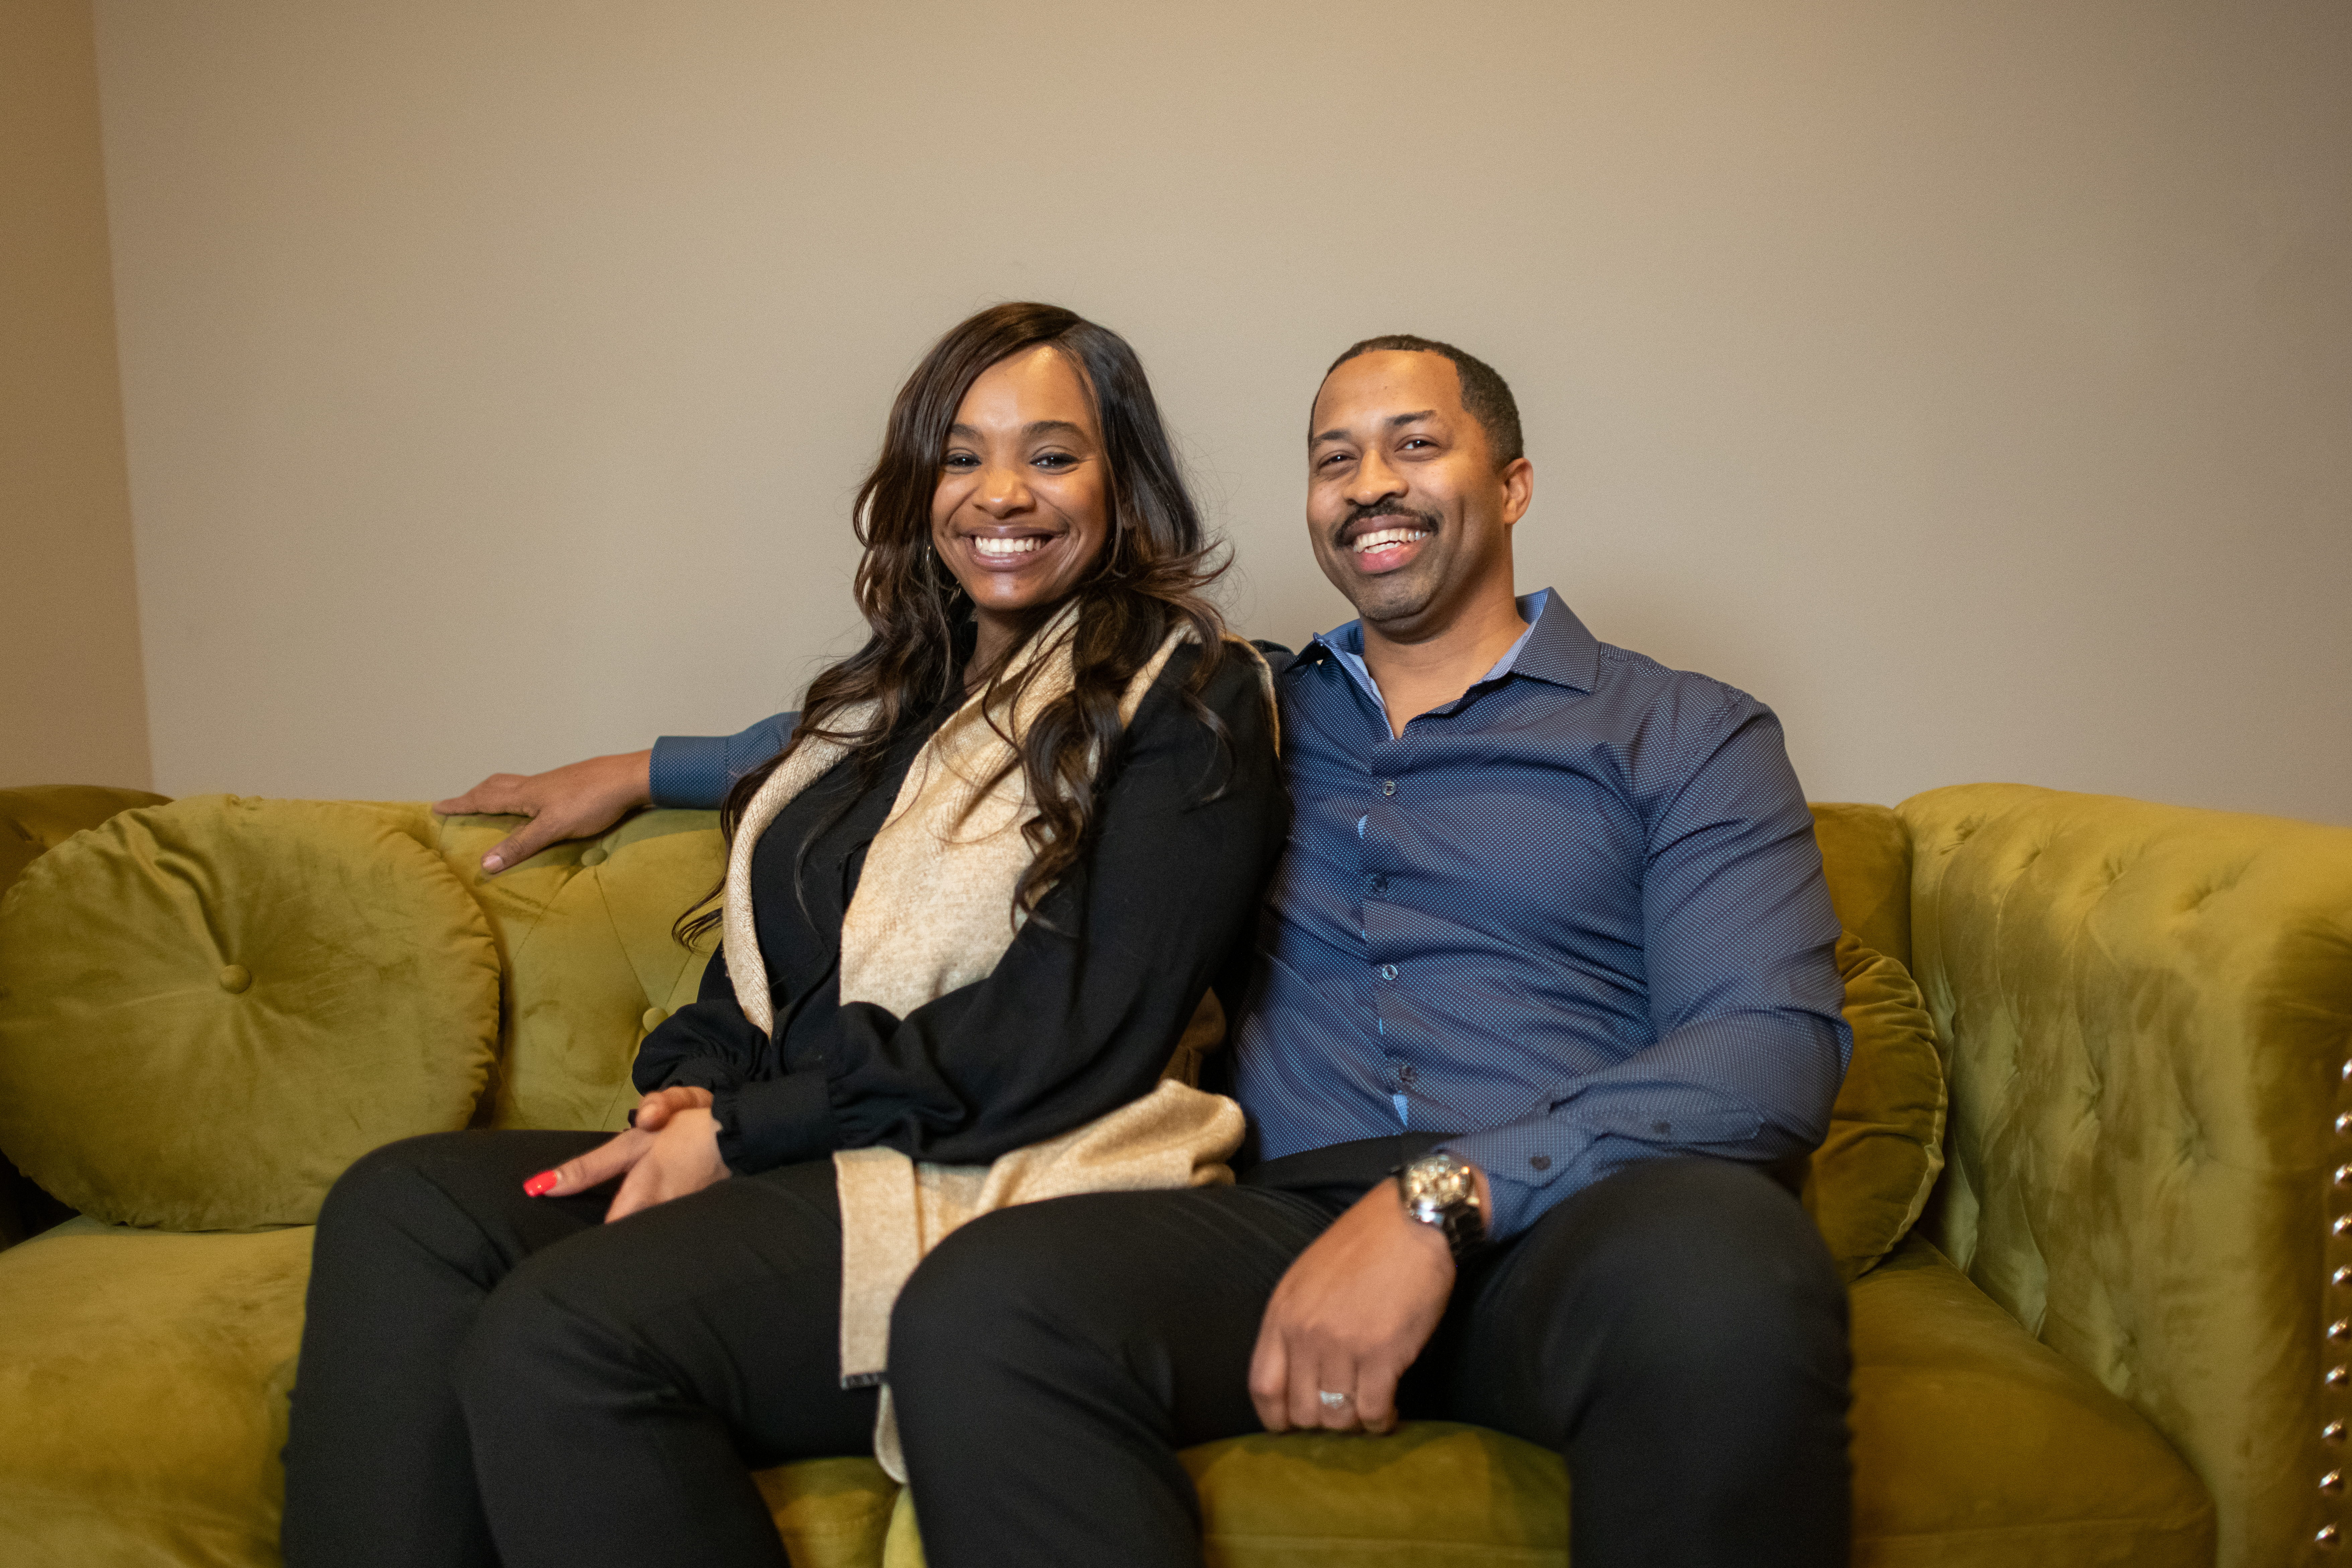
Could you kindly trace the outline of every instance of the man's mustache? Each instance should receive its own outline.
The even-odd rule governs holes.
[[[1331,535],[1335,546],[1345,547],[1367,531],[1376,519],[1394,519],[1423,527],[1434,532],[1440,528],[1439,515],[1433,511],[1415,511],[1392,499],[1364,505],[1356,505]]]

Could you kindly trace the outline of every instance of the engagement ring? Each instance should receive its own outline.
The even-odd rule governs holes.
[[[1324,1406],[1330,1409],[1338,1409],[1349,1402],[1351,1396],[1348,1394],[1325,1390],[1318,1390],[1318,1398]]]

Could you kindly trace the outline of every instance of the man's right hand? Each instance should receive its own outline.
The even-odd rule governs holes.
[[[522,815],[531,819],[488,851],[482,858],[484,873],[494,875],[560,840],[593,836],[609,828],[630,811],[650,804],[650,750],[593,758],[533,775],[493,774],[465,794],[436,804],[433,809],[441,814]]]

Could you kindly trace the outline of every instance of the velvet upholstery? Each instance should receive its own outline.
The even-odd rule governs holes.
[[[2294,1535],[2257,1529],[2274,1503],[2315,1530],[2322,1400],[2315,1380],[2326,1277],[2345,1243],[2327,1240],[2329,1142],[2344,1043],[2341,832],[1988,785],[1922,796],[1902,807],[1815,807],[1833,902],[1863,943],[1916,965],[1953,1075],[1948,1170],[1916,1234],[1853,1282],[1857,1562],[1894,1567],[2215,1562],[2208,1532],[2218,1519],[2227,1568],[2305,1561]],[[0,1254],[0,1563],[274,1563],[275,1447],[295,1343],[305,1230],[186,1237],[112,1229],[80,1221]],[[559,847],[488,882],[474,864],[511,822],[352,805],[436,855],[479,907],[502,970],[499,1080],[475,1118],[505,1125],[613,1126],[627,1106],[626,1065],[652,1015],[691,997],[703,963],[668,942],[667,922],[717,878],[718,849],[709,814],[643,813],[592,844]],[[1486,1478],[1485,1563],[1564,1531],[1565,1478],[1551,1457],[1493,1434],[1437,1426],[1379,1445],[1301,1437],[1241,1439],[1195,1451],[1219,1563],[1369,1562],[1361,1521],[1397,1508],[1421,1463]],[[2208,900],[2233,921],[2217,950],[2188,917],[2114,923],[2119,906],[2081,920],[2062,908],[2068,883],[2006,884],[1979,832],[2018,811],[2141,851],[2137,867],[2256,826],[2243,879]],[[919,1562],[914,1514],[869,1459],[843,1458],[763,1473],[759,1481],[800,1568]],[[2045,1100],[2074,1082],[2039,1059],[2162,1017],[2158,1044],[2102,1058],[2096,1110],[2066,1123]],[[2147,1115],[2121,1109],[2164,1090],[2196,1106],[2200,1159],[2151,1163]],[[2171,1332],[2164,1307],[2235,1291],[2247,1301]],[[2097,992],[2100,973],[2188,963],[2196,975]],[[30,791],[41,811],[91,815],[108,803]],[[1924,1236],[1942,1237],[2011,1316],[1934,1252]],[[2021,984],[2054,971],[2063,1005]],[[2199,1223],[2164,1228],[2165,1203],[2184,1204]]]
[[[1885,1257],[1916,1222],[1942,1167],[1946,1097],[1944,1077],[1930,1020],[1915,983],[1900,963],[1863,945],[1850,931],[1843,933],[1835,952],[1845,990],[1843,1014],[1854,1037],[1849,1067],[1834,1103],[1829,1132],[1808,1161],[1801,1194],[1844,1280],[1850,1283]]]
[[[16,1568],[130,1568],[165,1563],[235,1568],[274,1562],[283,1480],[277,1452],[283,1440],[287,1379],[299,1338],[311,1233],[307,1226],[236,1235],[188,1235],[111,1227],[80,1217],[0,1255],[0,1560]]]
[[[1911,967],[1911,911],[1909,893],[1912,852],[1908,829],[1894,810],[1880,805],[1814,802],[1811,807],[1832,903],[1842,926],[1868,948]]]
[[[11,885],[32,860],[82,830],[95,826],[125,809],[165,804],[169,797],[143,791],[97,786],[61,785],[0,789],[0,895]]]
[[[2352,1317],[2352,1291],[2326,1285],[2329,1268],[2352,1263],[2329,1218],[2352,1207],[2330,1167],[2352,1158],[2352,1140],[2334,1131],[2352,1036],[2352,830],[2011,785],[1983,784],[1929,791],[1898,808],[1912,835],[1915,971],[1950,1058],[1949,1167],[1926,1227],[1977,1285],[2043,1342],[2146,1414],[2188,1457],[2219,1500],[2220,1561],[2228,1568],[2263,1568],[2331,1559],[2314,1544],[2322,1528],[2342,1529],[2340,1493],[2321,1489],[2345,1453],[2321,1437],[2324,1424],[2352,1415],[2322,1373],[2350,1359],[2325,1325]]]
[[[0,904],[0,1143],[23,1173],[77,1209],[108,1221],[194,1231],[307,1222],[351,1161],[393,1139],[465,1126],[488,1072],[498,1020],[499,963],[479,910],[441,863],[363,809],[336,804],[203,796],[124,812],[53,849],[28,867]]]
[[[386,807],[409,812],[408,823],[472,891],[488,921],[509,978],[498,1080],[486,1121],[498,1127],[618,1129],[635,1102],[628,1074],[639,1042],[663,1017],[696,996],[711,946],[708,938],[691,953],[674,942],[673,921],[715,887],[724,865],[713,812],[644,811],[594,839],[557,844],[494,878],[480,874],[479,858],[518,824],[514,817],[435,817],[418,808]]]

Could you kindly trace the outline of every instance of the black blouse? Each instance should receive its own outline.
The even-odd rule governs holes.
[[[1046,894],[988,977],[935,998],[902,1018],[874,1004],[838,1002],[839,933],[866,853],[917,754],[957,705],[952,700],[903,726],[878,776],[864,790],[845,761],[781,809],[754,848],[751,874],[754,921],[772,986],[777,1036],[763,1035],[739,1008],[721,953],[713,954],[696,1002],[677,1011],[642,1042],[632,1077],[640,1092],[681,1084],[711,1089],[723,1157],[740,1173],[823,1157],[835,1149],[886,1145],[927,1161],[977,1164],[1083,1124],[1149,1092],[1213,983],[1231,1017],[1245,984],[1254,918],[1288,826],[1270,721],[1255,662],[1231,655],[1200,698],[1227,730],[1225,747],[1183,702],[1179,690],[1199,651],[1180,647],[1143,701],[1101,778],[1090,851]]]

